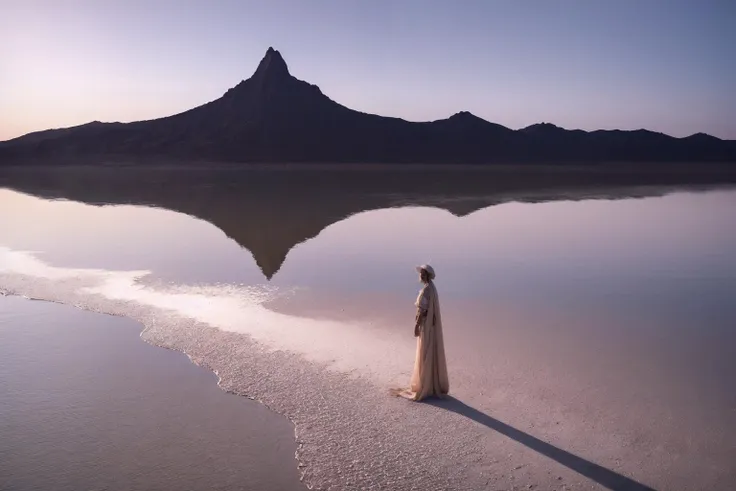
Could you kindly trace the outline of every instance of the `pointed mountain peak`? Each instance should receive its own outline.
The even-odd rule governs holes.
[[[271,47],[269,47],[265,55],[259,64],[257,69],[252,78],[269,79],[275,79],[289,77],[290,75],[287,65],[280,53]]]

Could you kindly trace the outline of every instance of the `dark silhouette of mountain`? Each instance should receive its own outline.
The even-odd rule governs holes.
[[[252,167],[245,169],[145,168],[112,169],[101,167],[28,168],[12,167],[0,170],[0,186],[47,198],[62,198],[93,204],[133,204],[165,208],[208,221],[249,251],[268,280],[277,273],[293,247],[317,235],[325,228],[347,217],[364,211],[401,206],[430,206],[440,208],[460,217],[492,205],[509,201],[531,202],[563,199],[639,197],[657,195],[676,189],[692,189],[719,183],[736,184],[736,167],[708,164],[695,168],[673,164],[671,171],[663,172],[646,167],[625,172],[605,166],[573,171],[562,171],[558,168],[517,170],[505,166],[483,167],[462,171],[425,167],[393,167],[383,170],[362,167],[337,170],[316,169],[312,167],[284,170]]]
[[[415,122],[363,113],[344,107],[323,94],[318,87],[293,77],[279,51],[269,48],[253,76],[227,91],[221,98],[177,115],[153,120],[128,123],[92,123],[65,129],[41,131],[0,143],[0,163],[35,162],[47,163],[124,161],[128,162],[171,161],[370,163],[538,163],[609,162],[736,161],[736,142],[698,134],[682,139],[644,130],[630,131],[570,131],[547,124],[535,125],[516,131],[484,120],[467,112],[460,112],[446,119],[429,122]]]

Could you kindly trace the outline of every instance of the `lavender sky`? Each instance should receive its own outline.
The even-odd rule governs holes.
[[[443,118],[462,110],[515,129],[545,120],[570,129],[649,129],[683,137],[701,131],[723,138],[736,139],[736,0],[571,0],[461,1],[239,0],[0,0],[0,141],[46,128],[71,126],[91,121],[130,121],[171,115],[217,98],[241,80],[250,76],[269,45],[281,51],[295,77],[317,84],[329,97],[353,109],[417,121]]]

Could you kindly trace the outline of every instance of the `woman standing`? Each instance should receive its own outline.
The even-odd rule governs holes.
[[[414,370],[411,380],[410,394],[412,400],[419,401],[432,396],[441,397],[449,393],[449,380],[443,341],[442,324],[438,293],[433,281],[435,277],[434,269],[429,265],[423,265],[416,268],[420,276],[420,280],[424,285],[417,298],[415,304],[417,308],[415,327],[415,335],[418,339]]]

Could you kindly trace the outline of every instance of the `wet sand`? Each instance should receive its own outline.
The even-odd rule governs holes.
[[[139,338],[141,326],[128,319],[81,311],[72,307],[11,297],[0,297],[0,454],[0,489],[7,491],[39,489],[72,490],[90,489],[123,490],[302,490],[295,459],[294,427],[287,419],[250,400],[231,395],[218,388],[216,375],[192,364],[184,354],[151,346]]]
[[[478,446],[477,461],[479,475],[489,476],[489,489],[555,489],[679,490],[728,489],[736,483],[736,416],[736,395],[729,388],[736,375],[736,365],[731,362],[731,347],[736,344],[736,331],[723,332],[717,337],[703,336],[703,312],[681,311],[682,322],[667,326],[657,325],[656,304],[630,312],[613,309],[617,299],[607,298],[605,309],[592,297],[566,302],[560,297],[544,305],[535,299],[520,303],[504,299],[478,301],[449,299],[443,305],[444,332],[450,369],[451,398],[425,404],[425,417],[437,418],[427,406],[445,409]],[[350,295],[304,289],[296,295],[274,299],[266,304],[269,309],[297,317],[364,324],[375,333],[397,333],[412,341],[413,298],[402,299],[381,294]],[[405,350],[406,376],[413,363],[412,353]],[[380,313],[370,308],[381,304]]]

